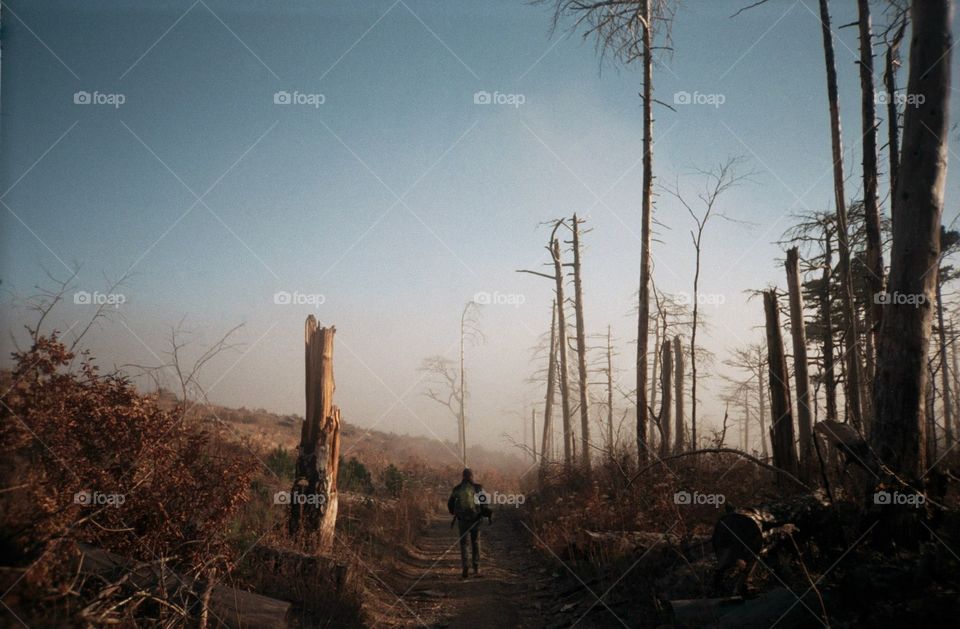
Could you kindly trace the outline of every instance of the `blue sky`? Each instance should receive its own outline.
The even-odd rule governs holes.
[[[485,344],[471,349],[471,434],[487,444],[501,444],[504,431],[516,435],[524,406],[542,397],[523,380],[533,370],[527,350],[549,321],[550,283],[515,271],[544,263],[545,220],[577,211],[588,218],[585,258],[586,324],[592,333],[613,325],[624,383],[632,382],[633,299],[639,266],[641,121],[639,68],[600,64],[591,42],[561,29],[551,34],[549,7],[513,2],[275,2],[188,0],[149,3],[14,0],[3,5],[0,250],[3,328],[15,334],[30,317],[22,303],[47,271],[60,276],[79,262],[78,288],[92,293],[129,271],[116,321],[92,333],[88,343],[103,364],[157,363],[170,327],[183,318],[197,348],[241,321],[243,348],[212,363],[205,379],[213,401],[302,413],[302,321],[310,311],[338,327],[337,395],[347,420],[381,429],[454,438],[454,423],[424,397],[419,364],[427,354],[455,355],[460,308],[479,291],[522,296],[523,304],[484,307]],[[757,175],[722,198],[723,211],[753,226],[719,222],[707,233],[702,291],[725,295],[724,306],[706,309],[713,326],[704,344],[717,353],[757,338],[762,309],[743,292],[783,281],[776,241],[798,211],[829,208],[832,194],[824,73],[819,24],[814,0],[775,0],[730,20],[741,2],[690,1],[679,8],[673,28],[673,51],[655,70],[656,97],[671,104],[676,91],[723,96],[721,106],[691,105],[656,110],[655,173],[662,183],[695,184],[690,171],[738,154]],[[656,282],[663,291],[691,291],[690,219],[668,196],[657,199]],[[859,198],[859,90],[854,27],[836,33],[849,198]],[[278,291],[324,296],[319,307],[274,304]],[[474,104],[480,90],[522,96],[522,106]],[[90,315],[90,306],[68,304],[57,313],[60,330]],[[122,95],[122,105],[74,103],[76,92]],[[277,92],[322,95],[322,105],[274,103]],[[957,216],[958,179],[955,168],[947,184],[946,220]],[[834,25],[853,22],[853,3],[834,3]],[[702,411],[708,420],[722,415],[708,382]],[[885,22],[877,9],[875,31]]]

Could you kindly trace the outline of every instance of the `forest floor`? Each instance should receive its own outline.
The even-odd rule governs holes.
[[[457,530],[450,527],[450,518],[439,514],[432,519],[427,531],[413,548],[406,549],[398,564],[386,574],[371,575],[370,585],[374,598],[366,604],[367,620],[370,626],[404,627],[448,627],[454,629],[474,627],[566,627],[616,626],[620,624],[608,614],[583,585],[557,562],[551,566],[531,544],[531,532],[524,527],[518,513],[501,509],[490,525],[485,519],[481,527],[481,565],[479,577],[462,578]]]

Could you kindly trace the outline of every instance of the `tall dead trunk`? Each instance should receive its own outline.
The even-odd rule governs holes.
[[[649,316],[649,301],[653,182],[652,161],[653,98],[652,77],[653,61],[652,57],[651,8],[650,0],[639,0],[638,12],[642,22],[646,26],[642,30],[643,64],[642,108],[643,112],[643,175],[640,279],[638,313],[638,329],[636,371],[637,384],[636,389],[637,439],[638,461],[641,466],[648,461],[647,440],[648,406],[647,399],[647,363]]]
[[[557,374],[556,345],[557,319],[557,306],[555,302],[552,307],[550,341],[547,376],[547,388],[544,407],[543,432],[541,447],[541,475],[545,472],[547,464],[553,459],[552,442],[552,435],[553,407]]]
[[[586,342],[581,271],[581,249],[579,237],[579,221],[575,213],[572,220],[573,242],[573,262],[575,301],[575,321],[577,337],[578,370],[579,382],[579,409],[581,428],[581,464],[585,471],[590,471],[590,445],[588,406],[588,378],[586,360]]]
[[[771,420],[770,437],[772,446],[774,466],[793,475],[797,474],[797,457],[794,445],[794,436],[789,385],[789,377],[783,345],[776,291],[772,289],[764,292],[764,300],[771,409]]]
[[[889,181],[891,198],[894,193],[899,169],[899,137],[898,108],[896,100],[896,72],[899,65],[899,49],[905,29],[906,23],[904,18],[892,41],[888,43],[885,55],[885,69],[883,78],[886,96],[888,147],[889,171]]]
[[[923,401],[927,377],[926,362],[931,331],[935,276],[930,271],[938,262],[940,246],[939,240],[947,162],[948,109],[949,105],[952,7],[950,0],[925,0],[911,4],[912,33],[909,57],[910,69],[907,92],[917,103],[905,109],[902,152],[911,158],[901,163],[893,201],[893,241],[888,291],[893,295],[923,296],[923,304],[894,302],[885,305],[878,361],[878,372],[874,390],[876,424],[871,436],[874,451],[893,472],[910,479],[919,478],[925,470],[923,443],[925,411]]]
[[[928,361],[927,369],[928,374],[925,393],[925,403],[926,407],[925,414],[925,459],[928,461],[935,461],[937,457],[936,436],[935,409],[935,380],[932,363]]]
[[[669,339],[665,339],[662,344],[661,357],[661,378],[662,400],[659,421],[661,430],[660,453],[660,458],[668,457],[671,443],[671,431],[673,418],[672,385],[673,366],[672,355],[672,344]]]
[[[830,287],[832,279],[832,240],[829,230],[829,226],[825,226],[825,258],[819,294],[819,301],[823,330],[821,341],[823,350],[823,377],[825,389],[826,405],[826,420],[838,420],[837,404],[832,311],[832,300]]]
[[[335,387],[333,364],[334,327],[320,328],[314,316],[309,315],[305,324],[305,381],[306,409],[296,464],[296,476],[290,494],[290,515],[287,528],[292,535],[301,530],[317,535],[310,542],[319,552],[327,552],[332,549],[338,506],[337,481],[340,444],[340,409],[332,404]]]
[[[810,406],[810,390],[805,327],[803,315],[803,299],[801,291],[798,248],[794,247],[787,251],[786,268],[789,296],[792,344],[794,358],[794,371],[797,394],[797,402],[800,468],[802,477],[808,477],[813,468],[812,449],[812,420]]]
[[[565,311],[564,284],[563,266],[561,262],[559,241],[554,237],[551,247],[555,272],[557,317],[557,333],[560,358],[560,383],[562,407],[564,454],[564,464],[569,469],[572,465],[573,458],[572,447],[572,435],[568,373],[568,362]]]
[[[958,370],[957,350],[956,345],[957,342],[956,331],[951,323],[950,330],[950,345],[951,368],[952,378],[951,384],[954,394],[954,400],[960,400],[960,370]],[[954,412],[956,424],[954,430],[954,435],[960,436],[960,413]]]
[[[674,380],[675,391],[674,395],[675,407],[674,448],[674,453],[681,453],[684,449],[684,432],[685,430],[683,396],[684,398],[684,361],[682,351],[682,344],[679,334],[673,338],[674,348],[674,360],[675,376]]]
[[[750,424],[751,420],[750,413],[750,408],[749,393],[745,389],[744,394],[744,416],[743,439],[744,443],[743,448],[745,452],[750,452]]]
[[[939,273],[935,283],[936,291],[936,301],[938,324],[939,355],[941,364],[941,384],[944,414],[945,442],[945,448],[951,448],[954,440],[953,429],[954,416],[950,380],[950,371],[947,358],[947,347],[942,294],[942,282]]]
[[[843,327],[846,364],[845,393],[852,422],[859,429],[862,425],[862,412],[857,320],[850,267],[851,263],[844,184],[843,151],[837,80],[829,10],[827,0],[819,0],[829,105],[837,230],[839,261],[838,265],[844,323]]]
[[[764,374],[766,370],[764,368],[765,361],[763,360],[762,349],[758,346],[757,366],[759,414],[761,453],[763,458],[767,459],[769,455],[768,445],[767,447],[768,437],[765,423],[766,409],[765,399],[766,393],[766,387]]]
[[[884,269],[882,257],[881,226],[878,199],[878,185],[876,103],[874,81],[872,27],[869,0],[857,0],[860,49],[859,69],[861,88],[861,126],[862,134],[864,205],[866,245],[866,263],[871,296],[879,295],[882,291]],[[867,308],[868,331],[875,348],[882,315],[882,305],[878,299],[872,298]],[[867,363],[873,365],[874,357],[868,354]]]
[[[608,324],[606,355],[607,359],[607,367],[606,371],[607,379],[607,430],[608,434],[607,447],[610,459],[615,456],[614,451],[615,445],[613,427],[613,389],[612,366],[612,343],[611,328]]]
[[[536,442],[537,438],[536,423],[536,409],[532,407],[531,412],[531,446],[533,463],[536,464],[537,460],[537,447]]]

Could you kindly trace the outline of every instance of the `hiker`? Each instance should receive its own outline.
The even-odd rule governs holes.
[[[487,496],[484,492],[481,485],[474,483],[472,470],[466,467],[462,474],[462,482],[454,488],[448,500],[448,511],[453,517],[458,526],[462,571],[462,579],[469,576],[467,556],[467,536],[469,535],[471,546],[474,575],[479,577],[479,560],[480,556],[479,535],[479,525],[485,516],[492,525],[492,512],[487,502]]]

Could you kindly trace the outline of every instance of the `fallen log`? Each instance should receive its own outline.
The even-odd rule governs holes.
[[[244,628],[284,629],[290,625],[292,603],[267,597],[262,595],[217,584],[211,590],[209,596],[209,612],[215,624],[239,629]],[[162,599],[162,593],[169,593],[185,587],[189,580],[171,569],[127,558],[102,549],[81,545],[80,575],[120,578],[128,586]],[[200,592],[188,593],[199,602]],[[200,606],[196,605],[195,613],[201,614]]]

